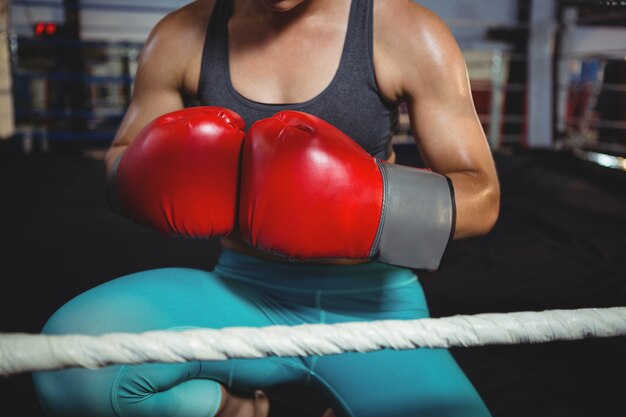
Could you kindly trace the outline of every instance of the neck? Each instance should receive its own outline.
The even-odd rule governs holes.
[[[259,24],[269,24],[276,27],[283,27],[300,20],[322,16],[332,10],[332,4],[342,3],[335,0],[235,0],[234,5],[234,14],[240,18]]]

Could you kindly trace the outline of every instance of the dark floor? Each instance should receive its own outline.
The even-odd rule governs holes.
[[[495,155],[502,186],[502,206],[499,222],[489,236],[453,242],[438,273],[419,273],[434,316],[564,308],[626,306],[626,173],[602,168],[566,155],[546,152]],[[78,293],[118,276],[155,267],[180,266],[210,269],[220,249],[215,241],[198,241],[166,238],[113,214],[107,207],[102,161],[67,155],[18,156],[3,151],[0,155],[0,285],[1,301],[0,332],[37,332],[52,312]],[[546,344],[453,349],[453,353],[476,386],[495,417],[626,416],[626,337]],[[42,416],[28,374],[0,379],[0,396],[4,408],[17,416]],[[292,393],[289,397],[308,409],[319,407],[322,401],[313,394]],[[400,160],[407,164],[416,160],[413,152],[399,147]],[[290,415],[308,415],[303,410]]]

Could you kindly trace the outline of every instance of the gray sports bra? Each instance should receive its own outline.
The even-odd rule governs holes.
[[[208,28],[204,47],[197,99],[201,105],[216,105],[231,109],[239,113],[249,127],[257,120],[270,117],[276,112],[288,109],[302,111],[318,116],[337,127],[360,144],[370,154],[381,159],[386,159],[390,153],[390,141],[398,122],[398,105],[386,102],[381,95],[376,84],[373,62],[373,11],[372,0],[353,0],[351,5],[348,26],[339,67],[331,83],[319,94],[306,102],[289,104],[268,104],[252,101],[240,95],[233,87],[230,76],[228,53],[228,21],[232,12],[232,0],[216,0]]]

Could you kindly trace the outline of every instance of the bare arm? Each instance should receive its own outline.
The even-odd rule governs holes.
[[[413,23],[407,26],[402,56],[403,64],[399,74],[401,95],[407,101],[411,125],[418,147],[427,166],[436,172],[446,175],[452,180],[455,191],[457,214],[455,239],[485,234],[493,228],[499,214],[499,186],[495,167],[489,147],[473,104],[467,71],[463,56],[455,40],[443,22],[428,10],[413,4],[406,15]]]
[[[108,171],[117,157],[133,140],[143,127],[160,115],[183,108],[183,93],[190,61],[193,57],[199,41],[203,40],[189,23],[192,11],[189,6],[169,15],[157,24],[150,35],[140,55],[139,64],[135,80],[133,96],[130,105],[120,126],[105,159],[106,167]]]

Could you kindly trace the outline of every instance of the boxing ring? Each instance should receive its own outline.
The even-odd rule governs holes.
[[[81,169],[85,184],[97,184],[100,167],[91,162],[73,166],[25,164],[1,168],[5,178],[19,178],[29,197],[10,190],[6,200],[14,203],[20,216],[5,216],[17,225],[2,233],[2,242],[16,249],[3,253],[4,314],[12,323],[0,328],[0,378],[10,408],[13,400],[26,416],[38,412],[28,372],[82,367],[94,369],[110,365],[279,356],[336,355],[346,352],[371,352],[381,349],[460,348],[454,354],[498,415],[520,414],[519,391],[529,400],[525,414],[552,415],[569,411],[569,415],[621,415],[622,395],[624,367],[623,352],[626,330],[626,307],[565,310],[561,308],[626,305],[619,285],[624,269],[617,237],[608,239],[608,221],[618,209],[611,198],[598,200],[599,191],[589,197],[590,204],[572,206],[571,193],[582,185],[572,180],[563,188],[550,160],[511,159],[503,153],[500,158],[505,189],[516,189],[517,196],[504,201],[502,225],[491,236],[476,243],[461,242],[450,268],[433,277],[421,275],[438,318],[407,321],[364,322],[290,327],[203,329],[127,334],[45,336],[32,333],[2,333],[16,331],[36,332],[46,317],[65,299],[112,277],[153,265],[154,252],[161,254],[165,263],[184,263],[203,268],[211,264],[190,259],[207,256],[201,244],[156,242],[111,266],[99,242],[120,242],[129,247],[144,236],[94,212],[96,193],[70,180],[70,171]],[[585,27],[594,16],[575,15],[577,2],[566,2],[559,20],[560,39],[553,58],[542,48],[553,34],[552,21],[538,20],[526,22],[477,21],[471,17],[448,21],[458,34],[469,67],[475,104],[491,148],[498,152],[534,144],[539,138],[554,139],[554,148],[606,167],[626,171],[626,158],[609,155],[615,149],[609,134],[617,136],[626,129],[624,123],[595,110],[604,97],[623,95],[626,87],[620,80],[603,79],[607,68],[623,60],[625,43],[608,44],[606,34],[615,30]],[[88,147],[84,155],[97,154],[99,144],[109,142],[130,98],[144,27],[131,40],[122,31],[100,25],[100,12],[158,17],[174,7],[120,5],[81,3],[86,29],[94,21],[93,32],[79,40],[36,39],[9,33],[7,40],[13,63],[13,78],[23,95],[15,107],[19,150],[25,155],[46,153],[84,139]],[[37,184],[56,175],[68,182],[56,194],[78,195],[80,212],[93,214],[83,221],[78,209],[67,214],[52,203],[34,197]],[[63,127],[66,113],[56,105],[49,91],[68,91],[79,83],[86,87],[85,109],[72,108],[71,119],[90,126],[90,130],[77,134]],[[50,68],[30,59],[62,47],[73,54],[98,54],[107,58],[81,71],[71,67]],[[541,171],[543,210],[555,209],[541,215],[526,202],[528,183],[538,184],[536,172]],[[544,111],[553,100],[556,137],[538,134],[530,120],[551,120]],[[402,112],[395,145],[414,147],[407,114]],[[532,28],[531,53],[510,48],[508,41]],[[491,49],[474,49],[475,34],[482,30],[505,42],[493,42]],[[29,7],[34,21],[49,3],[29,1],[13,8],[16,14]],[[596,31],[603,40],[603,51],[580,40]],[[57,219],[61,213],[71,218],[78,230],[66,230]],[[516,311],[507,313],[448,316],[457,312]],[[71,252],[87,266],[67,268]],[[533,66],[532,85],[520,73]],[[575,210],[581,221],[575,223],[567,218]],[[533,100],[532,113],[524,103],[529,94]],[[35,216],[33,207],[53,207]],[[535,233],[533,226],[547,228],[545,235]],[[526,163],[530,169],[522,173],[515,170]],[[301,397],[318,401],[312,391]],[[540,258],[530,261],[526,257],[530,251]],[[593,212],[609,201],[610,209]],[[522,250],[522,245],[534,245],[535,251]],[[20,22],[29,31],[33,21]],[[125,23],[123,19],[110,19],[111,24]],[[535,64],[550,63],[550,71]],[[552,74],[552,81],[536,76]],[[546,235],[559,233],[563,241]],[[605,7],[606,15],[618,9]],[[26,293],[35,297],[23,303]],[[56,255],[44,251],[54,246]],[[605,172],[602,178],[618,175]]]
[[[154,331],[135,334],[127,333],[114,333],[97,336],[73,335],[54,335],[0,334],[0,377],[30,371],[42,371],[78,367],[94,369],[114,364],[138,364],[152,362],[174,363],[201,360],[221,360],[237,358],[259,358],[271,356],[300,356],[340,354],[346,352],[368,352],[384,349],[397,349],[467,347],[500,344],[540,343],[626,335],[626,306],[601,309],[551,310],[539,312],[488,313],[471,316],[458,316],[412,320],[394,320],[330,324],[313,324],[294,326],[270,326],[261,328],[241,327],[218,329],[198,329],[178,331]]]

